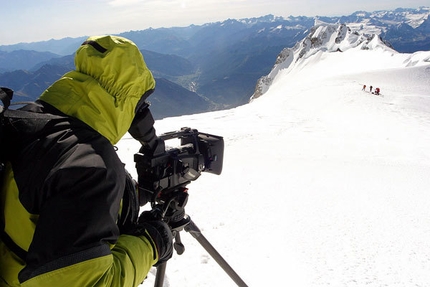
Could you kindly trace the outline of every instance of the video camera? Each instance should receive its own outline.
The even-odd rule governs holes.
[[[224,142],[222,137],[200,132],[198,130],[186,127],[176,131],[170,132],[157,136],[153,127],[154,121],[148,105],[144,104],[139,110],[129,130],[130,134],[143,145],[134,156],[138,178],[136,183],[128,173],[127,190],[137,190],[137,192],[132,192],[125,196],[129,204],[124,210],[123,220],[125,225],[129,218],[134,223],[137,219],[139,207],[150,202],[154,216],[161,218],[173,228],[177,227],[179,222],[183,221],[185,214],[184,208],[187,202],[188,196],[186,185],[200,177],[202,171],[219,175],[222,170],[224,146]],[[166,147],[166,141],[178,139],[181,143],[176,147]]]
[[[139,199],[139,205],[142,206],[148,202],[154,203],[164,199],[170,193],[185,186],[199,177],[203,171],[219,175],[222,170],[224,143],[222,137],[199,132],[195,129],[187,128],[183,128],[179,131],[169,132],[161,135],[155,140],[152,147],[142,146],[139,152],[134,155],[138,177]],[[166,149],[165,140],[180,139],[180,146]]]

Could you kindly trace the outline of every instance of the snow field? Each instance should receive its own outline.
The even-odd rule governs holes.
[[[189,126],[203,132],[225,136],[224,170],[220,176],[203,173],[199,179],[189,185],[190,196],[187,211],[206,237],[249,286],[426,286],[430,281],[430,217],[429,201],[430,171],[430,123],[429,64],[405,65],[408,55],[395,54],[389,55],[383,51],[365,51],[352,49],[346,52],[316,55],[296,69],[281,71],[266,94],[249,104],[229,110],[161,120],[156,122],[157,133],[161,133]],[[180,256],[176,255],[168,262],[165,286],[236,286],[217,264],[189,234],[183,231],[182,238],[187,250]],[[134,176],[132,154],[139,149],[139,144],[125,137],[119,144],[119,153]],[[363,84],[381,87],[382,96],[376,96],[361,90]],[[152,272],[141,286],[152,286],[154,277]]]

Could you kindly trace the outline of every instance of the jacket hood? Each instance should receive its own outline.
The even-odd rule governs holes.
[[[50,104],[69,116],[76,117],[90,126],[108,139],[112,144],[116,144],[128,130],[134,118],[136,105],[144,95],[145,99],[155,88],[155,81],[150,71],[145,64],[143,57],[138,48],[134,43],[127,39],[115,36],[95,36],[87,39],[78,49],[75,56],[75,62],[76,70],[68,72],[61,78],[55,82],[41,95],[40,99]]]

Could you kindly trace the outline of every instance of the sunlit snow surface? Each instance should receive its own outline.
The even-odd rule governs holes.
[[[351,49],[341,53],[317,53],[292,70],[280,70],[266,94],[246,105],[230,110],[160,120],[155,123],[158,134],[188,126],[204,132],[223,136],[225,141],[224,169],[220,176],[205,173],[197,180],[188,185],[190,197],[186,210],[206,237],[249,286],[391,286],[429,286],[430,278],[430,51],[413,54],[397,54],[388,49],[361,50]],[[167,265],[165,286],[237,286],[189,233],[181,232],[186,249],[183,255],[174,255]],[[120,156],[126,164],[126,168],[136,177],[132,155],[139,150],[139,144],[127,134],[118,145]],[[154,286],[154,268],[142,286]],[[369,85],[381,88],[382,97],[369,93]],[[361,89],[367,84],[366,92]]]

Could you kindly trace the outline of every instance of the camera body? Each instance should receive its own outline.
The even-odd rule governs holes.
[[[180,228],[189,222],[184,209],[188,199],[187,185],[198,178],[202,172],[221,174],[223,164],[224,142],[222,137],[200,132],[198,130],[186,127],[179,130],[162,134],[157,136],[154,127],[154,121],[147,102],[143,102],[138,109],[129,130],[130,135],[141,143],[141,148],[134,156],[138,178],[136,182],[126,170],[126,184],[121,212],[118,222],[120,229],[124,230],[136,224],[138,220],[140,208],[150,202],[152,217],[164,220],[173,229]],[[166,148],[166,141],[175,139],[179,140],[179,145],[172,148]]]
[[[203,172],[213,173],[219,175],[222,170],[223,160],[224,142],[222,137],[200,132],[198,130],[189,128],[183,128],[180,130],[163,134],[159,136],[149,145],[142,145],[141,149],[134,156],[138,177],[138,187],[139,205],[142,206],[149,202],[152,204],[162,202],[167,200],[173,192],[183,188],[192,181],[196,180]],[[179,139],[181,144],[177,147],[166,149],[165,141],[172,139]]]

